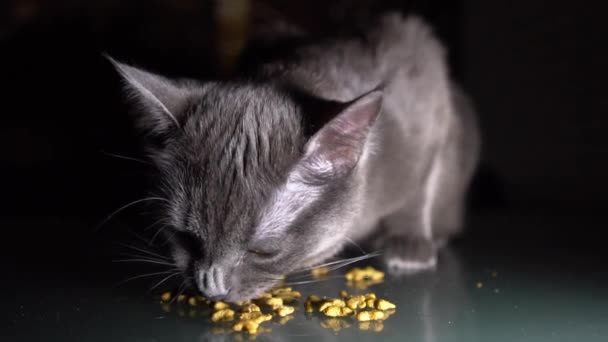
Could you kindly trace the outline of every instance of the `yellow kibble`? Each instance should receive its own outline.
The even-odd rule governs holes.
[[[339,299],[331,299],[333,300],[328,300],[321,304],[320,308],[319,306],[319,311],[323,311],[327,308],[331,306],[335,306],[342,307],[346,306],[346,304],[343,300]]]
[[[326,316],[333,317],[337,317],[342,316],[341,311],[341,307],[337,306],[330,306],[326,308],[320,312],[323,312]]]
[[[364,298],[369,299],[375,299],[377,298],[375,293],[368,293],[363,295],[366,297]]]
[[[272,315],[270,314],[264,314],[261,312],[249,312],[247,313],[241,313],[239,316],[239,320],[242,321],[254,321],[259,324],[261,323],[272,319]]]
[[[253,321],[249,321],[245,323],[244,328],[251,334],[255,334],[258,332],[259,324]]]
[[[366,301],[365,296],[361,295],[350,296],[346,301],[346,306],[353,310],[357,309],[361,309],[366,307]]]
[[[283,306],[283,301],[281,298],[273,297],[265,300],[264,303],[265,304],[269,306],[274,310],[275,310]]]
[[[330,271],[328,267],[319,267],[311,270],[311,275],[316,279],[324,277],[328,275],[329,271]]]
[[[364,268],[354,268],[345,274],[346,280],[358,281],[370,279],[371,280],[380,280],[384,279],[384,272],[377,270],[370,266]]]
[[[312,302],[319,302],[323,299],[321,297],[314,295],[312,295],[308,297],[308,300]]]
[[[192,297],[188,298],[188,304],[192,306],[197,306],[198,304],[197,298],[195,297]]]
[[[230,321],[234,319],[235,313],[233,310],[229,309],[223,309],[216,311],[212,314],[211,319],[214,322]]]
[[[255,304],[249,303],[251,304],[248,304],[241,306],[240,311],[243,312],[247,313],[248,312],[260,312],[261,310],[259,306]]]
[[[381,310],[395,309],[396,307],[396,305],[386,300],[382,299],[377,299],[375,302],[375,308]]]
[[[163,292],[160,297],[161,301],[166,302],[170,301],[172,297],[172,293],[168,291],[167,292]]]
[[[349,296],[348,292],[345,290],[341,290],[340,293],[340,297],[344,299],[348,298]]]
[[[356,317],[358,321],[365,321],[380,320],[384,318],[384,314],[382,311],[376,310],[371,310],[369,311],[362,311],[357,313]]]
[[[217,311],[218,310],[229,309],[230,307],[230,305],[226,303],[219,301],[215,303],[214,302],[213,309]]]
[[[272,290],[271,294],[273,295],[277,295],[283,293],[288,293],[292,292],[292,288],[290,287],[282,287],[284,288],[279,288]]]
[[[291,314],[295,311],[295,308],[292,306],[284,306],[276,310],[277,315],[281,316],[279,317],[284,317]]]
[[[354,313],[354,311],[348,307],[342,307],[341,310],[341,316],[346,316],[350,315]]]
[[[306,301],[304,305],[305,307],[305,311],[310,313],[314,312],[314,306],[312,302],[308,301]]]
[[[365,301],[367,307],[370,308],[375,308],[375,299],[371,298],[370,298]]]
[[[480,289],[481,288],[483,287],[483,283],[482,282],[478,282],[477,284],[476,282],[476,287]]]
[[[179,296],[178,294],[177,301],[179,303],[183,303],[186,299],[186,295],[180,294]]]

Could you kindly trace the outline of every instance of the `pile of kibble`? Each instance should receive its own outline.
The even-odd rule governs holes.
[[[217,333],[245,332],[255,335],[271,330],[262,326],[263,323],[270,321],[276,316],[281,324],[285,324],[292,319],[296,308],[293,304],[301,297],[301,293],[288,287],[282,287],[270,291],[253,300],[243,302],[238,305],[232,305],[222,302],[212,302],[201,296],[188,296],[181,294],[174,297],[173,292],[165,292],[161,294],[161,302],[165,307],[174,301],[182,304],[187,303],[191,306],[208,305],[211,309],[211,322],[222,325],[213,331]],[[312,295],[307,298],[304,304],[306,314],[318,313],[329,318],[320,322],[322,327],[338,332],[339,330],[350,327],[349,322],[339,318],[352,317],[359,321],[359,329],[364,330],[380,331],[384,328],[382,322],[395,312],[397,306],[387,300],[379,298],[373,293],[359,294],[350,294],[345,289],[339,293],[339,298],[329,298]],[[345,274],[348,286],[360,289],[382,282],[384,278],[384,273],[371,267],[364,268],[354,268]],[[328,270],[319,268],[312,271],[313,278],[321,278],[327,275]],[[228,323],[231,329],[225,329]]]

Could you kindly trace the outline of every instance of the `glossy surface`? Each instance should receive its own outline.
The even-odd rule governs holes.
[[[294,318],[282,326],[277,319],[264,325],[273,331],[257,336],[257,341],[504,341],[605,341],[608,336],[608,285],[602,253],[567,250],[568,239],[553,238],[553,243],[542,244],[546,229],[530,233],[534,227],[564,227],[585,221],[578,218],[534,219],[529,216],[505,216],[493,215],[475,220],[476,228],[443,253],[437,271],[421,274],[397,277],[388,275],[384,284],[373,286],[369,290],[397,304],[397,312],[384,322],[382,331],[361,330],[359,323],[350,318],[337,322],[322,322],[328,318],[317,316],[307,317],[303,309],[303,298],[299,301]],[[209,321],[209,309],[173,305],[167,313],[159,303],[158,292],[149,293],[145,290],[162,278],[146,281],[137,280],[115,287],[119,281],[129,276],[163,270],[136,266],[127,269],[109,261],[108,256],[94,251],[81,266],[49,265],[53,259],[38,261],[39,269],[19,263],[15,285],[4,281],[4,286],[16,285],[16,301],[11,316],[2,332],[2,341],[173,341],[218,341],[249,340],[248,335],[225,334]],[[337,273],[331,273],[327,281],[294,286],[305,295],[337,296],[342,288],[355,293]],[[348,326],[335,332],[321,325]],[[523,239],[514,233],[528,232],[528,239]],[[32,223],[14,222],[13,225],[27,225]],[[371,260],[356,265],[375,264]],[[492,225],[485,233],[482,228]]]

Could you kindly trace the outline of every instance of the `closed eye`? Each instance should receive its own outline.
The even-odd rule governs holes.
[[[269,258],[276,254],[277,253],[272,252],[262,251],[253,249],[249,249],[248,252],[252,254],[256,255],[260,257]]]

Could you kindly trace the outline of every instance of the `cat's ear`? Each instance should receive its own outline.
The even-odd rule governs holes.
[[[179,119],[187,104],[189,90],[176,82],[167,78],[136,67],[121,63],[106,55],[105,57],[109,60],[120,74],[125,82],[127,92],[130,97],[136,101],[139,107],[134,110],[137,126],[146,134],[157,134],[164,133],[181,125]]]
[[[382,108],[383,93],[379,90],[374,90],[348,103],[340,104],[337,109],[337,114],[327,121],[310,139],[305,146],[304,156],[301,161],[301,165],[306,171],[307,176],[320,180],[341,177],[349,173],[357,164],[362,154],[372,126],[380,113]]]

